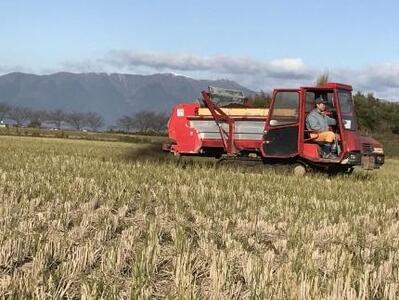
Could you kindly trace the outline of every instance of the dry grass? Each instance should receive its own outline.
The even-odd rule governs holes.
[[[19,299],[34,298],[133,299],[137,298],[282,299],[395,299],[399,297],[399,239],[398,176],[399,160],[388,160],[383,170],[371,173],[359,171],[349,177],[341,176],[333,178],[317,175],[298,178],[268,169],[249,169],[238,167],[217,167],[208,161],[179,163],[164,158],[146,146],[117,143],[7,137],[0,137],[0,297]]]

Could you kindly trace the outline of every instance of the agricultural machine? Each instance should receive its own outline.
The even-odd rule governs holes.
[[[336,83],[327,83],[321,86],[313,87],[301,87],[297,89],[274,89],[270,106],[258,108],[252,107],[241,91],[210,87],[208,91],[203,91],[200,100],[194,103],[181,103],[174,107],[168,123],[169,137],[173,143],[163,145],[163,150],[171,152],[176,155],[192,155],[213,157],[223,160],[227,159],[240,160],[256,160],[269,164],[282,163],[292,165],[295,174],[303,174],[308,171],[317,169],[331,173],[351,173],[356,165],[366,169],[376,169],[384,164],[384,155],[381,143],[369,137],[362,136],[358,130],[352,97],[352,86]],[[327,103],[327,114],[336,120],[336,125],[329,128],[335,133],[338,152],[336,157],[324,158],[320,155],[320,144],[317,140],[317,133],[307,130],[305,123],[307,115],[315,106],[315,100],[320,97],[324,98]]]

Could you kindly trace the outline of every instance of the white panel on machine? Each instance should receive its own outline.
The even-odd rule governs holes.
[[[264,129],[266,121],[235,121],[235,133],[234,137],[239,140],[242,139],[258,140],[262,139]],[[214,120],[190,120],[190,127],[197,129],[202,139],[221,139],[220,134],[218,126]],[[228,133],[228,125],[222,122],[222,128]]]

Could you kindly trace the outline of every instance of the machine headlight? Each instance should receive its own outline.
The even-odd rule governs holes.
[[[349,159],[353,161],[357,160],[357,155],[355,154],[350,154],[349,157]]]
[[[381,147],[374,147],[373,152],[374,153],[383,154],[383,148]]]
[[[384,156],[376,156],[376,163],[380,164],[384,164]]]
[[[348,162],[352,164],[354,163],[357,164],[355,163],[360,163],[361,161],[361,154],[359,153],[349,153],[347,156]]]

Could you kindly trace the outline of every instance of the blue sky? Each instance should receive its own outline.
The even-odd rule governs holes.
[[[332,80],[352,83],[358,90],[375,92],[378,96],[399,99],[399,1],[276,1],[195,1],[48,1],[12,1],[0,0],[0,74],[15,71],[22,71],[40,74],[62,71],[143,73],[172,72],[197,78],[228,78],[255,89],[268,89],[274,86],[293,86],[313,82],[315,77],[322,72],[328,71]]]

